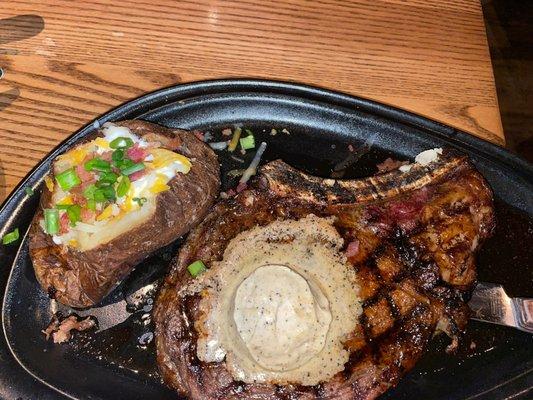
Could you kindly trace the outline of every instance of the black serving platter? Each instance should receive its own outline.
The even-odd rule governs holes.
[[[411,159],[422,150],[435,147],[451,147],[468,155],[490,183],[495,193],[498,227],[479,255],[479,280],[502,283],[512,296],[533,297],[533,167],[501,148],[449,127],[392,107],[326,90],[287,83],[252,80],[226,80],[201,82],[171,87],[147,95],[120,106],[79,130],[49,154],[22,182],[0,208],[0,237],[18,226],[24,238],[19,244],[0,247],[0,290],[3,295],[2,316],[3,331],[0,337],[0,397],[7,399],[174,399],[178,397],[162,384],[155,365],[155,348],[150,340],[153,329],[149,314],[159,281],[180,245],[181,239],[150,257],[96,309],[89,312],[111,327],[103,331],[79,333],[68,345],[53,345],[39,332],[49,323],[54,307],[37,284],[28,255],[25,233],[38,204],[42,181],[52,159],[106,121],[140,118],[167,126],[209,131],[215,142],[223,129],[238,124],[250,129],[269,145],[263,161],[281,158],[293,166],[321,176],[330,176],[337,165],[350,155],[349,144],[354,148],[359,160],[344,171],[345,178],[360,177],[375,173],[375,164],[390,156],[400,159]],[[433,340],[426,355],[398,385],[380,398],[385,399],[530,399],[533,382],[533,336],[518,330],[471,321],[458,354],[450,355],[443,352],[449,340],[441,335]],[[235,184],[226,174],[228,170],[245,166],[220,151],[220,159],[225,189]],[[26,187],[34,188],[36,194],[30,197],[24,192]],[[253,154],[242,156],[247,164]],[[273,127],[278,134],[270,135]]]

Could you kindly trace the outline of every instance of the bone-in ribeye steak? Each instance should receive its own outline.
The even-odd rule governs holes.
[[[441,329],[454,338],[464,329],[468,318],[467,300],[476,278],[474,254],[494,228],[492,193],[485,181],[466,158],[445,152],[441,157],[427,166],[416,164],[408,172],[394,171],[360,180],[336,181],[309,176],[280,161],[274,161],[264,165],[250,187],[233,198],[219,202],[201,224],[192,231],[174,264],[157,301],[155,314],[158,363],[167,384],[193,399],[373,399],[394,385],[420,358],[436,330]],[[191,278],[186,267],[196,260],[203,260],[206,265],[221,259],[228,242],[239,233],[258,225],[265,225],[277,219],[299,219],[311,213],[320,216],[336,216],[335,226],[344,239],[348,259],[357,272],[363,306],[359,327],[345,344],[351,355],[343,370],[330,380],[313,386],[246,383],[235,381],[223,363],[203,363],[197,358],[195,322],[199,317],[199,295],[183,296],[177,293]]]

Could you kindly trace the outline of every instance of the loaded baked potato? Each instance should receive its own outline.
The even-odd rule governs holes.
[[[146,122],[137,120],[105,124],[99,131],[56,159],[46,179],[39,209],[34,218],[30,230],[30,254],[38,281],[48,294],[62,303],[74,307],[89,307],[99,302],[130,273],[137,263],[154,251],[178,238],[199,222],[213,202],[219,191],[219,165],[215,153],[191,132],[166,128]]]

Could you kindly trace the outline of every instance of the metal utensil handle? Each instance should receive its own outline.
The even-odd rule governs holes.
[[[512,298],[516,314],[516,319],[518,324],[518,328],[527,332],[533,333],[533,298]]]

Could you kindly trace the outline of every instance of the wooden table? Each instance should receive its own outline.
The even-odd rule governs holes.
[[[3,0],[0,9],[0,66],[6,74],[0,81],[0,202],[46,153],[67,136],[97,116],[125,101],[161,87],[196,80],[233,77],[259,77],[301,82],[338,90],[401,107],[457,127],[499,144],[504,143],[490,58],[479,0],[459,0],[444,2],[440,0],[280,1],[133,1],[89,0],[67,1]]]

